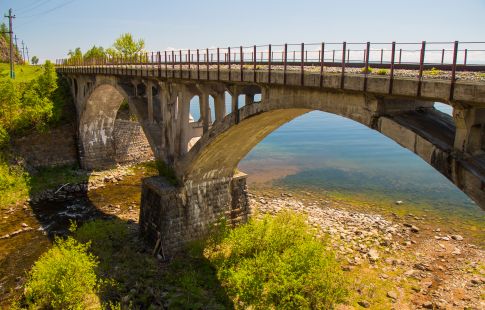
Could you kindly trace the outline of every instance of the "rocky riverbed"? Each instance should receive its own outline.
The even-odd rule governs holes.
[[[273,214],[290,210],[306,215],[309,224],[315,228],[320,236],[327,238],[343,265],[343,270],[358,283],[360,278],[375,276],[376,282],[383,286],[380,299],[367,293],[365,289],[357,288],[354,298],[360,307],[369,308],[381,308],[386,299],[394,309],[485,309],[485,251],[470,242],[464,236],[451,232],[445,227],[435,227],[424,219],[411,214],[401,217],[395,215],[390,219],[378,214],[356,212],[348,209],[352,205],[347,205],[308,193],[295,194],[284,192],[278,193],[250,193],[251,208],[254,216],[260,217],[266,214]],[[347,305],[342,309],[351,309]]]

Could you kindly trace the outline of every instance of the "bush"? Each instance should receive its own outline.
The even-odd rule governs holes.
[[[25,298],[27,305],[31,308],[74,309],[84,309],[90,306],[89,302],[95,300],[94,294],[97,286],[97,277],[95,273],[95,269],[98,263],[95,257],[87,252],[90,243],[83,244],[70,237],[64,240],[62,239],[57,239],[53,247],[47,252],[34,264],[25,287]]]
[[[373,69],[369,66],[368,68],[367,66],[367,71],[365,67],[363,68],[361,68],[361,73],[372,73]]]
[[[388,74],[388,70],[386,69],[379,69],[376,73],[379,75],[386,75]]]
[[[441,74],[444,73],[440,70],[433,67],[429,70],[427,70],[423,71],[424,75],[436,76]]]
[[[219,232],[210,239],[205,251],[205,255],[216,267],[218,277],[230,296],[243,308],[280,309],[308,308],[315,309],[329,309],[346,297],[347,293],[346,285],[340,268],[332,252],[328,250],[326,244],[316,238],[311,227],[306,224],[303,216],[288,212],[280,214],[273,218],[267,216],[260,220],[252,220],[247,224],[230,231],[224,223],[219,226]]]

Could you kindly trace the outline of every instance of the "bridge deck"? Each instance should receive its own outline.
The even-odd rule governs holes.
[[[253,66],[247,65],[240,66],[236,65],[175,65],[156,64],[130,65],[120,65],[64,66],[57,66],[58,72],[67,74],[110,75],[146,78],[163,79],[189,80],[201,82],[208,81],[230,82],[230,84],[267,84],[303,87],[319,87],[342,90],[361,91],[382,95],[436,101],[448,103],[453,101],[464,102],[476,106],[485,107],[485,73],[472,71],[464,71],[456,72],[456,78],[453,83],[451,79],[451,71],[437,70],[424,71],[420,79],[418,70],[396,69],[392,75],[387,70],[384,75],[375,70],[368,74],[362,73],[362,68],[347,68],[343,73],[341,68],[333,67],[324,67],[322,71],[320,67],[310,66],[299,67],[289,66],[284,70],[283,66],[256,65],[256,71]]]

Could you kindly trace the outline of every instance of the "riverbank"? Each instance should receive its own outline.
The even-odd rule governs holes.
[[[485,285],[485,263],[484,248],[477,245],[476,236],[470,236],[467,231],[454,231],[453,227],[440,225],[430,216],[389,211],[387,206],[380,206],[332,196],[321,192],[275,188],[256,188],[250,185],[250,202],[253,215],[275,214],[285,210],[306,214],[309,222],[322,238],[328,238],[347,277],[351,282],[351,295],[348,301],[341,309],[368,307],[374,309],[405,309],[426,308],[461,309],[465,307],[476,309],[484,308],[485,297],[482,292]],[[108,171],[90,173],[78,171],[79,176],[83,173],[86,180],[78,184],[61,184],[39,196],[1,211],[0,236],[10,235],[0,240],[0,305],[5,306],[21,295],[26,273],[38,257],[50,247],[53,236],[67,234],[71,219],[81,223],[95,219],[114,220],[126,226],[129,232],[123,242],[128,246],[123,251],[133,248],[134,253],[124,252],[117,259],[117,273],[132,273],[120,293],[120,297],[137,303],[143,300],[164,304],[182,299],[208,303],[213,299],[201,296],[217,296],[216,292],[203,285],[205,279],[214,277],[208,271],[206,264],[189,256],[170,264],[158,262],[137,238],[141,179],[157,173],[154,165],[124,166]],[[134,273],[131,262],[121,261],[127,257],[134,257],[152,262],[148,266],[156,266],[155,270],[145,270],[137,265],[138,271]],[[170,284],[160,286],[155,284],[161,277]],[[189,288],[178,280],[187,278],[191,279]],[[131,286],[139,283],[133,293]],[[188,276],[185,269],[191,272]]]
[[[340,260],[344,265],[343,269],[353,282],[354,289],[351,303],[364,307],[390,309],[413,309],[417,308],[440,309],[482,309],[485,305],[485,297],[482,290],[485,285],[485,251],[473,243],[467,235],[459,235],[449,227],[441,227],[420,217],[410,214],[403,216],[394,215],[390,217],[375,213],[355,211],[354,203],[350,202],[337,201],[327,196],[308,192],[295,192],[271,190],[266,189],[262,191],[251,191],[251,205],[255,215],[276,214],[285,210],[291,210],[308,215],[309,223],[323,236],[328,236]]]

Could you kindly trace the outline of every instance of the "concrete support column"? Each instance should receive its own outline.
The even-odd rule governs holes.
[[[208,131],[210,123],[210,115],[209,98],[209,94],[205,92],[200,95],[200,103],[201,117],[203,125],[203,133],[205,133]]]
[[[146,84],[146,90],[148,110],[148,118],[149,124],[153,124],[154,120],[153,109],[153,85],[151,81],[148,81]]]
[[[235,90],[233,90],[232,93],[231,104],[232,114],[235,115],[235,122],[238,123],[239,123],[239,93]]]
[[[223,92],[219,92],[214,96],[215,106],[215,121],[217,122],[221,122],[224,118],[226,114],[225,97],[225,93]]]
[[[254,103],[254,94],[245,94],[245,105],[250,105]]]
[[[485,108],[470,108],[459,106],[455,106],[453,110],[453,117],[455,121],[456,129],[454,145],[455,150],[473,155],[474,154],[485,151]]]
[[[184,88],[179,91],[178,100],[178,106],[177,129],[177,139],[175,139],[179,142],[177,152],[179,156],[183,156],[187,152],[188,148],[189,136],[189,126],[190,104],[190,95],[188,91]]]

